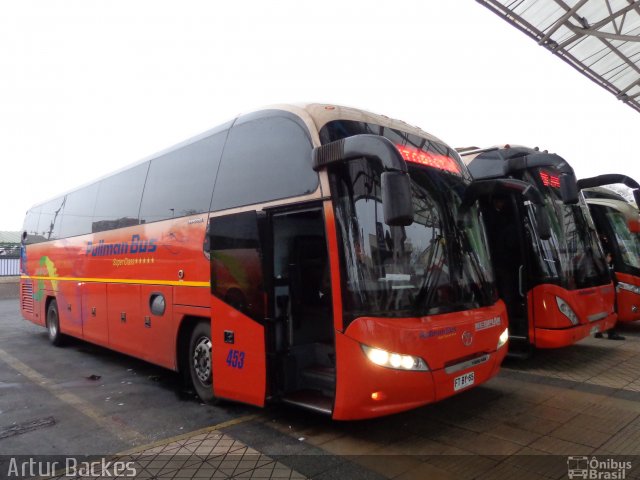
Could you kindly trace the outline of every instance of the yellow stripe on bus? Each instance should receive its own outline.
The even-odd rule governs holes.
[[[66,277],[34,276],[21,275],[21,279],[43,280],[85,282],[100,283],[136,284],[153,285],[180,286],[199,287],[209,287],[211,282],[191,281],[180,281],[157,280],[135,279],[94,278]]]

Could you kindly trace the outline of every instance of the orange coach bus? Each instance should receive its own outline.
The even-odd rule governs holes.
[[[581,188],[595,223],[605,253],[611,256],[610,260],[616,281],[616,303],[619,323],[640,320],[640,215],[637,207],[632,205],[620,195],[601,186],[616,183],[622,183],[633,189],[635,201],[640,202],[640,185],[634,180],[624,175],[611,174],[579,180],[577,185]]]
[[[535,186],[544,196],[544,216],[540,214],[539,209],[517,196],[484,196],[481,205],[487,228],[499,293],[507,305],[511,348],[514,354],[528,355],[532,346],[540,348],[557,348],[572,344],[592,334],[610,329],[616,322],[614,286],[588,208],[580,196],[574,172],[570,165],[558,155],[523,147],[513,147],[508,145],[502,148],[492,148],[462,152],[462,156],[474,178],[516,178]]]
[[[280,106],[245,115],[157,155],[29,210],[24,224],[21,287],[21,312],[26,319],[48,328],[50,341],[57,346],[67,334],[184,373],[204,402],[222,398],[262,406],[271,398],[312,409],[339,419],[358,419],[390,414],[434,402],[489,380],[499,370],[508,336],[504,303],[497,298],[484,229],[473,192],[481,188],[525,189],[526,183],[497,181],[474,183],[457,153],[435,137],[402,122],[350,108],[315,104],[303,106]]]

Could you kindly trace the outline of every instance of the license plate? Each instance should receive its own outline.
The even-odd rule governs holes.
[[[459,390],[467,387],[474,384],[475,378],[475,372],[469,372],[469,373],[462,375],[458,377],[454,378],[454,392]]]
[[[600,330],[600,326],[598,325],[594,326],[593,326],[590,331],[590,335],[592,335],[599,332]]]

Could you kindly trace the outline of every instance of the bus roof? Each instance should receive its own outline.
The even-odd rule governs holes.
[[[445,142],[417,127],[410,125],[403,121],[351,107],[330,104],[316,103],[301,104],[279,104],[268,106],[240,114],[230,120],[197,135],[113,171],[67,191],[52,196],[31,206],[29,210],[100,181],[111,176],[166,154],[195,142],[226,128],[230,128],[238,121],[242,121],[243,117],[264,111],[277,110],[289,112],[299,117],[307,126],[311,135],[311,139],[314,147],[320,146],[319,132],[324,125],[334,120],[350,120],[370,123],[398,130],[425,138],[429,140],[444,144]]]

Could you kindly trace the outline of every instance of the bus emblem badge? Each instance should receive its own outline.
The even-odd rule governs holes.
[[[461,337],[463,345],[468,347],[472,344],[473,340],[473,336],[471,332],[469,331],[464,331]]]

